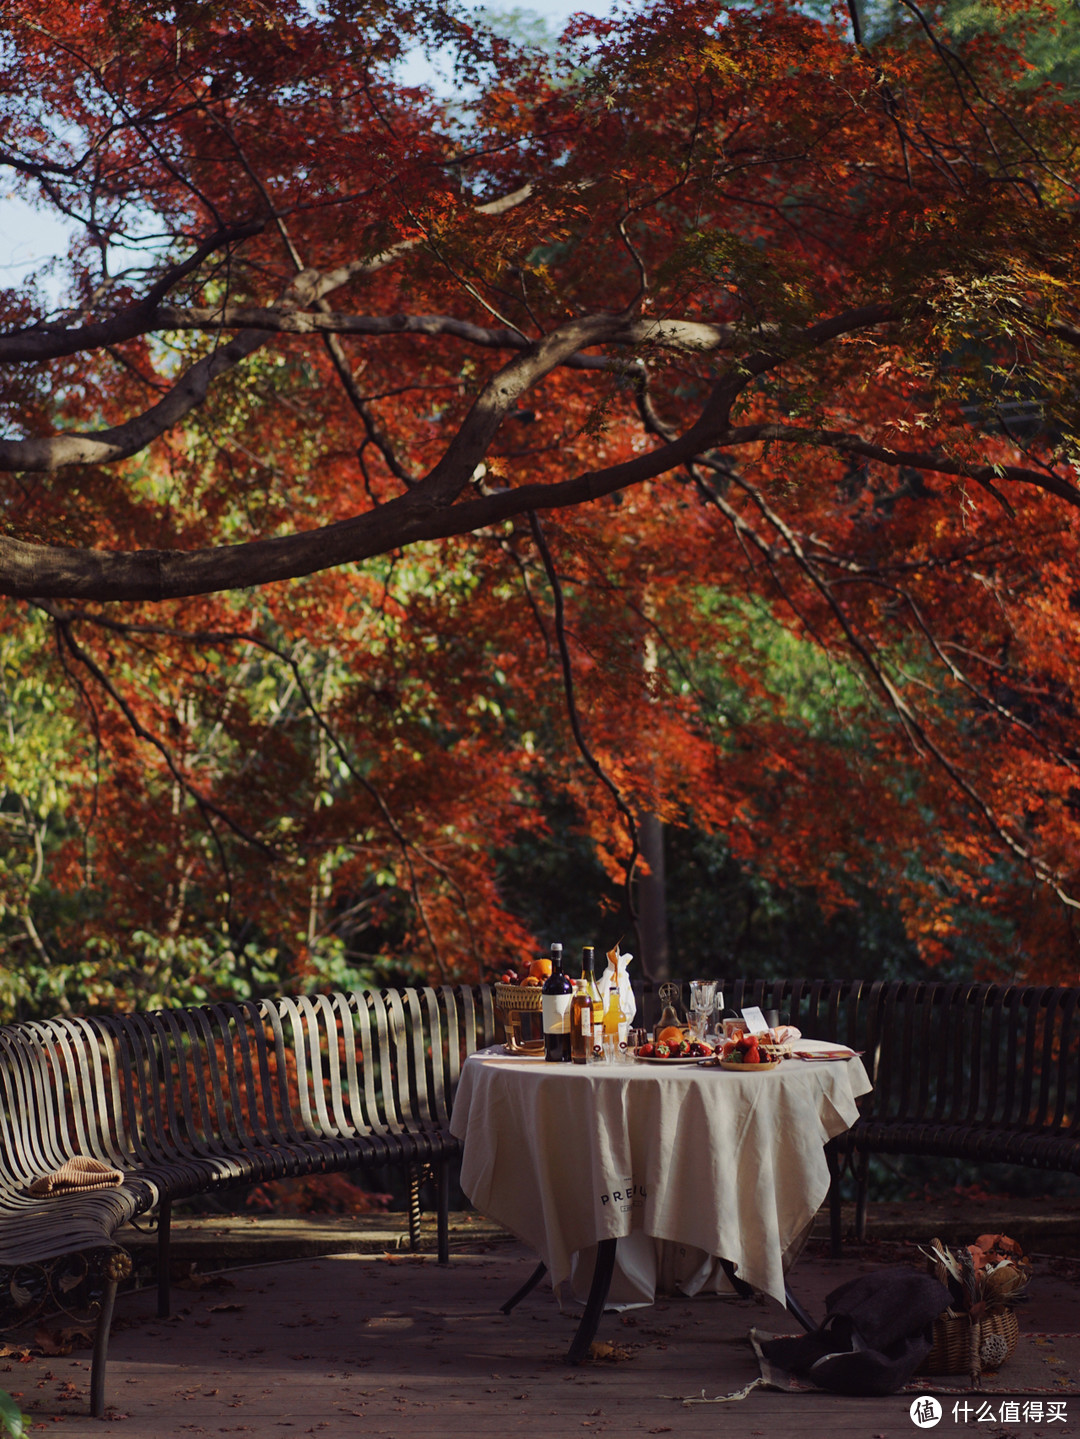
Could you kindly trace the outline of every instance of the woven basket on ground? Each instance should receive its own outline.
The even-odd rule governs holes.
[[[526,986],[496,983],[494,987],[496,1005],[503,1015],[506,1047],[512,1053],[540,1054],[544,1048],[542,1030],[536,1019],[542,1008],[542,995],[540,986]],[[522,1015],[530,1016],[523,1029]]]
[[[1019,1338],[1019,1324],[1014,1311],[1008,1304],[991,1302],[978,1321],[972,1323],[968,1314],[949,1308],[935,1321],[932,1348],[917,1372],[925,1374],[969,1374],[976,1384],[984,1370],[996,1370],[1013,1354]],[[1026,1280],[1021,1275],[1006,1271],[995,1281],[999,1300],[1022,1288]],[[928,1265],[929,1272],[948,1288],[948,1275],[943,1262],[931,1259]],[[940,1240],[934,1240],[935,1247],[941,1248]]]
[[[931,1375],[968,1373],[977,1379],[983,1371],[999,1368],[1015,1350],[1019,1335],[1019,1324],[1015,1313],[1011,1308],[1003,1307],[983,1315],[982,1319],[972,1324],[966,1314],[948,1310],[934,1322],[933,1347],[920,1367],[918,1373]]]

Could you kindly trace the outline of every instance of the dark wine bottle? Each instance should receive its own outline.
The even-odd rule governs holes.
[[[552,974],[545,980],[542,990],[542,1008],[545,1054],[545,1060],[556,1062],[571,1062],[571,1047],[570,1010],[573,997],[573,985],[563,971],[562,944],[551,944]]]

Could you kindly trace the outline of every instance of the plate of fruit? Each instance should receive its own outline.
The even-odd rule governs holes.
[[[758,1035],[746,1034],[723,1046],[719,1062],[719,1068],[735,1072],[759,1073],[769,1071],[777,1067],[783,1056],[778,1047],[759,1041]]]
[[[693,1064],[712,1057],[714,1052],[710,1045],[689,1038],[684,1031],[673,1026],[660,1032],[655,1040],[638,1046],[634,1052],[635,1059],[647,1062],[672,1064],[676,1063]]]

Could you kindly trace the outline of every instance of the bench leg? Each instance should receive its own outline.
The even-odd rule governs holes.
[[[444,1158],[436,1165],[436,1175],[438,1204],[437,1211],[438,1259],[439,1264],[449,1264],[449,1205],[450,1167],[448,1161]]]
[[[111,1325],[118,1285],[121,1280],[130,1276],[132,1269],[131,1259],[126,1252],[117,1249],[107,1258],[104,1269],[105,1287],[94,1338],[90,1391],[90,1411],[92,1418],[104,1418],[105,1404],[105,1374]]]
[[[836,1148],[830,1144],[825,1149],[830,1175],[830,1185],[828,1198],[830,1215],[830,1254],[833,1259],[842,1259],[842,1226],[841,1185],[842,1164]]]
[[[420,1222],[421,1218],[420,1203],[420,1188],[422,1176],[422,1167],[418,1164],[410,1164],[408,1168],[409,1190],[408,1224],[409,1232],[409,1244],[410,1250],[418,1250],[420,1242]]]
[[[158,1295],[157,1314],[159,1318],[169,1318],[171,1309],[170,1296],[170,1251],[171,1229],[171,1199],[165,1199],[160,1202],[158,1213],[157,1248],[157,1279]]]
[[[859,1155],[856,1170],[856,1198],[855,1231],[857,1239],[861,1241],[865,1239],[867,1212],[869,1176],[869,1153],[865,1152]]]

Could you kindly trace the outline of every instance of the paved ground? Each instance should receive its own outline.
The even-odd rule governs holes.
[[[868,1400],[754,1391],[742,1404],[682,1406],[679,1397],[727,1393],[750,1381],[758,1370],[745,1338],[751,1325],[791,1333],[793,1324],[772,1301],[664,1300],[648,1310],[605,1316],[599,1338],[617,1347],[611,1357],[571,1371],[561,1360],[575,1323],[559,1313],[549,1290],[539,1289],[508,1319],[496,1306],[520,1284],[534,1262],[515,1242],[459,1232],[448,1270],[426,1256],[352,1254],[259,1265],[213,1275],[200,1287],[177,1290],[175,1318],[158,1322],[149,1290],[121,1297],[109,1371],[110,1420],[123,1439],[163,1439],[167,1436],[312,1434],[387,1439],[525,1434],[544,1439],[600,1433],[744,1436],[909,1436],[918,1433],[909,1416],[910,1396]],[[34,1424],[74,1438],[101,1435],[102,1424],[85,1418],[90,1354],[82,1351],[23,1363],[0,1358],[0,1385],[20,1393]],[[878,1241],[834,1262],[812,1245],[795,1270],[798,1292],[812,1313],[821,1314],[824,1294],[848,1277],[897,1258],[899,1247]],[[1080,1333],[1080,1263],[1048,1259],[1040,1265],[1038,1328]],[[1080,1393],[1065,1424],[1006,1427],[944,1419],[938,1433],[969,1428],[988,1437],[1080,1433]]]

